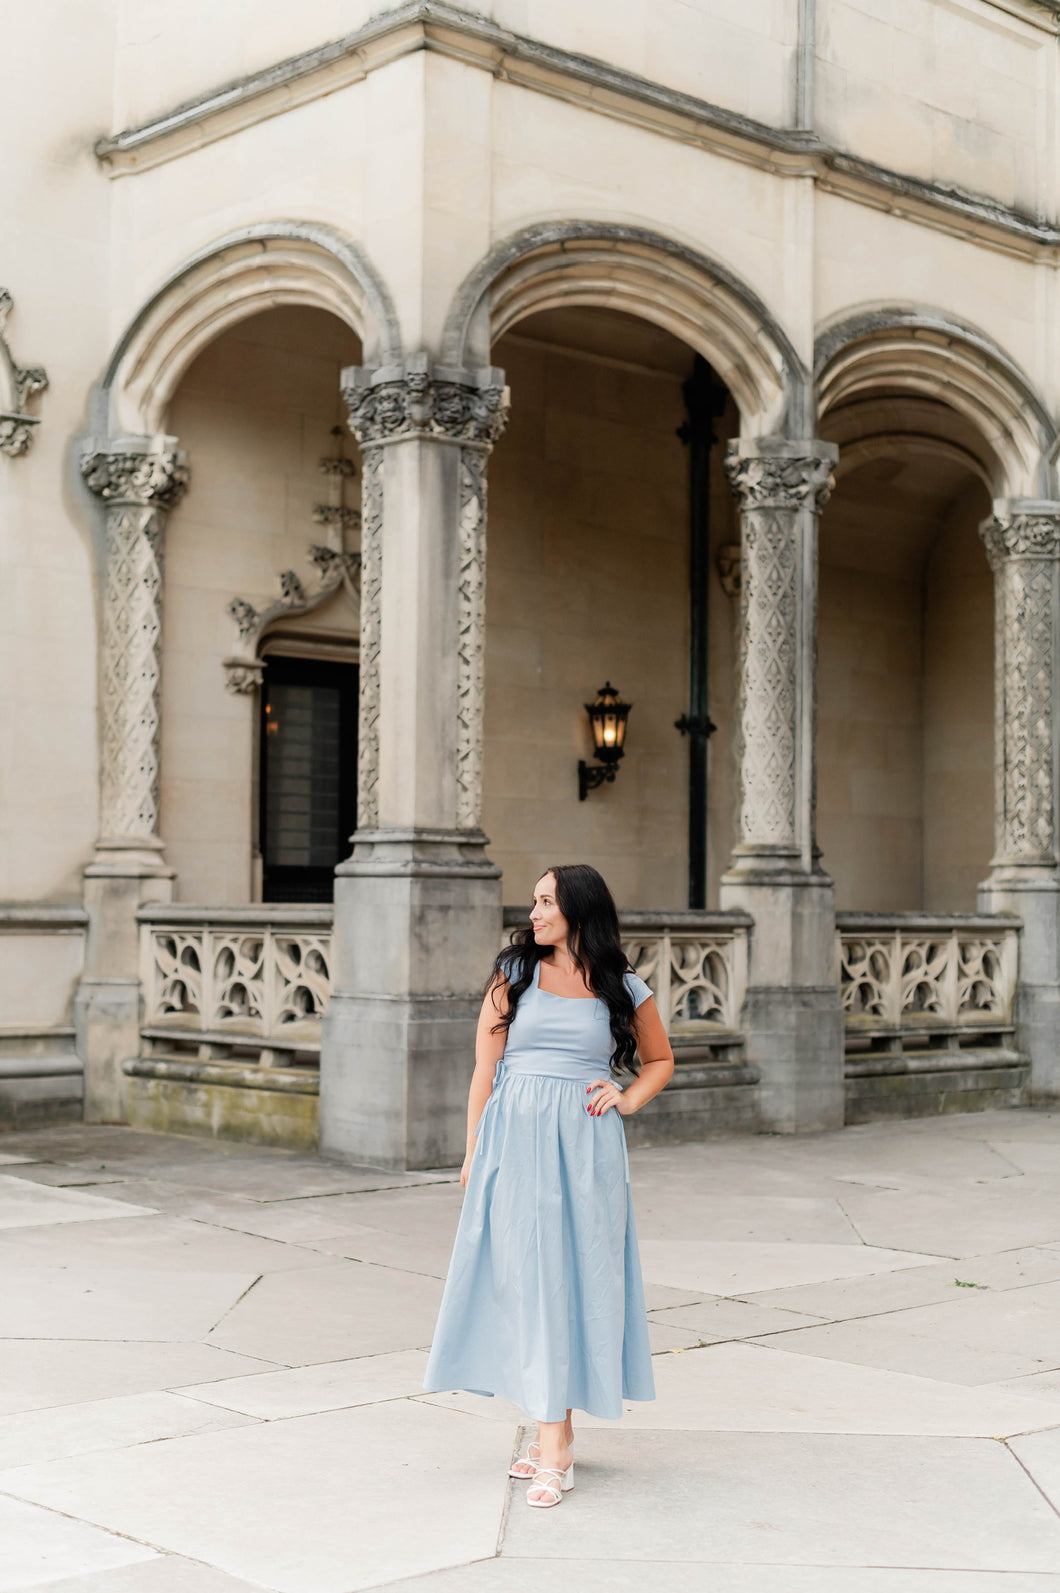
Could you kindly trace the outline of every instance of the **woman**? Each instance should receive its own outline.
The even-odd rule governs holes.
[[[623,1399],[651,1400],[655,1395],[621,1117],[634,1113],[663,1088],[674,1072],[672,1051],[649,988],[630,968],[622,948],[615,904],[600,874],[585,864],[548,869],[535,888],[529,929],[517,932],[496,962],[481,1009],[469,1098],[467,1152],[460,1178],[466,1193],[425,1382],[427,1390],[456,1388],[505,1397],[538,1422],[538,1437],[509,1473],[529,1480],[528,1505],[551,1508],[573,1484],[571,1407],[605,1418],[620,1417]],[[623,1090],[610,1075],[620,1067],[635,1075]]]

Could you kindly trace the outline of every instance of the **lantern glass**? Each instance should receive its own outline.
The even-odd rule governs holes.
[[[591,724],[595,751],[598,757],[608,761],[616,761],[623,755],[626,724],[631,705],[621,701],[615,688],[608,683],[599,692],[594,703],[586,705]]]

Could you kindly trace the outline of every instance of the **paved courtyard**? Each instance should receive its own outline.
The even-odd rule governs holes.
[[[577,1488],[556,1511],[530,1511],[504,1473],[519,1436],[519,1413],[496,1401],[418,1391],[461,1194],[452,1174],[394,1175],[294,1155],[109,1128],[66,1128],[3,1137],[0,1155],[0,1589],[77,1593],[345,1593],[386,1584],[396,1593],[613,1593],[1060,1593],[1060,1113],[1006,1112],[849,1129],[797,1140],[770,1137],[633,1153],[632,1161],[656,1355],[657,1403],[633,1407],[622,1424],[583,1421],[577,1441]]]

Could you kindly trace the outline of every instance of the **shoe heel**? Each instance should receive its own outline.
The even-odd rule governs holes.
[[[574,1463],[572,1461],[566,1472],[563,1475],[560,1482],[561,1491],[570,1491],[574,1486]]]

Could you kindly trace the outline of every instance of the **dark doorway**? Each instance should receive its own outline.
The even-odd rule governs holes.
[[[358,669],[356,665],[270,656],[262,689],[260,839],[263,867],[263,900],[275,902],[319,902],[332,900],[334,867],[348,853],[348,840],[356,826]]]

